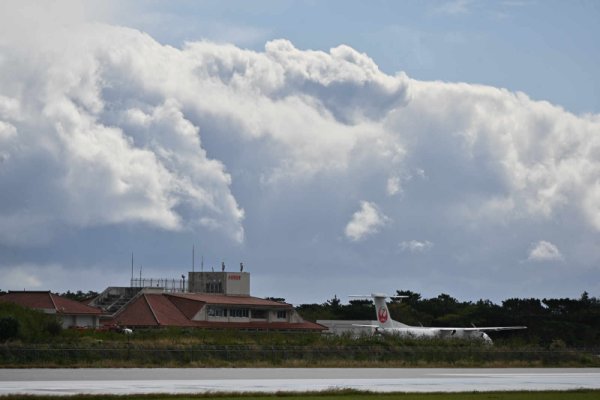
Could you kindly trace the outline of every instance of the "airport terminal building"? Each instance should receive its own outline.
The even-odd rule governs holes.
[[[191,327],[215,329],[271,330],[290,331],[324,331],[326,327],[312,322],[304,321],[291,304],[250,296],[250,274],[246,272],[226,272],[223,267],[222,271],[196,272],[189,272],[187,279],[166,279],[132,278],[130,287],[109,287],[96,298],[89,302],[90,306],[101,308],[106,313],[101,322],[105,325],[116,325],[130,328]]]
[[[94,328],[115,326],[133,328],[187,327],[191,328],[257,330],[298,331],[323,332],[327,327],[316,323],[304,321],[291,304],[273,300],[250,296],[250,274],[241,267],[239,272],[227,272],[223,266],[222,271],[196,272],[189,272],[187,278],[183,275],[178,279],[132,278],[130,286],[121,287],[117,286],[108,287],[96,297],[80,303],[46,291],[26,291],[10,292],[0,297],[0,301],[13,302],[25,307],[36,309],[59,316],[64,328]]]

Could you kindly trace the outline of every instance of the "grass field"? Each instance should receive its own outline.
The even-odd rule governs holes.
[[[294,367],[600,367],[600,348],[586,349],[553,348],[527,345],[516,342],[499,341],[496,345],[490,346],[477,342],[462,340],[443,341],[439,339],[421,340],[391,337],[374,337],[368,336],[357,338],[328,336],[304,333],[218,331],[175,329],[159,330],[140,330],[129,336],[110,332],[84,331],[68,331],[48,342],[43,341],[30,343],[15,341],[0,346],[0,366],[7,368],[40,367],[44,368],[61,367]]]
[[[209,394],[187,395],[165,395],[157,394],[124,396],[116,395],[86,395],[64,396],[0,396],[2,400],[24,399],[29,400],[140,400],[175,400],[198,399],[207,400],[211,399],[226,400],[272,400],[278,398],[289,400],[400,400],[537,400],[600,400],[600,390],[592,390],[562,391],[540,392],[479,392],[457,393],[391,393],[387,394],[358,392],[349,390],[336,391],[322,393],[284,393],[262,394]]]

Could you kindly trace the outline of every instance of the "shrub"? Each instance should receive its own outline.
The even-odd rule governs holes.
[[[553,339],[549,346],[550,351],[551,350],[563,350],[567,347],[564,341],[560,339]]]
[[[49,319],[51,318],[47,319],[44,328],[45,332],[46,332],[51,336],[58,336],[62,331],[62,326],[60,322],[55,318]]]
[[[4,342],[13,339],[17,338],[19,331],[19,321],[15,317],[11,316],[6,316],[4,317],[0,317],[0,342]]]
[[[13,303],[5,302],[0,302],[0,319],[8,319],[16,320],[18,325],[17,334],[12,338],[17,338],[26,342],[36,342],[45,341],[55,336],[61,332],[62,328],[60,323],[55,315],[46,314],[40,311],[23,307]],[[8,324],[14,324],[14,322],[8,322]]]

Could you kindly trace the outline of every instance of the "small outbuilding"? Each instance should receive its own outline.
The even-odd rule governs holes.
[[[70,328],[74,327],[87,328],[98,328],[100,325],[100,317],[103,313],[100,309],[54,294],[49,291],[10,291],[0,297],[0,301],[14,303],[24,307],[38,310],[48,314],[55,314],[60,318],[63,328]]]

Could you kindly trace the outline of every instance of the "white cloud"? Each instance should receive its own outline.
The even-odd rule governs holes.
[[[450,0],[452,1],[447,1],[442,4],[436,8],[436,12],[444,14],[453,15],[460,15],[469,13],[473,4],[473,0]]]
[[[354,241],[359,241],[378,232],[380,228],[386,224],[390,219],[382,213],[378,208],[377,205],[371,202],[363,201],[359,210],[353,214],[352,218],[345,228],[345,236]]]
[[[0,64],[0,141],[2,141],[0,183],[9,199],[0,206],[0,242],[30,244],[49,238],[56,225],[83,227],[138,222],[169,230],[189,229],[201,225],[204,218],[211,217],[219,221],[218,228],[239,242],[243,240],[243,212],[230,191],[231,179],[221,162],[209,158],[201,145],[197,127],[183,115],[180,103],[166,95],[152,98],[152,82],[130,82],[130,74],[136,73],[134,65],[120,63],[119,57],[134,57],[138,46],[154,53],[149,60],[175,53],[137,32],[97,25],[71,27],[77,34],[68,38],[59,30],[57,41],[39,40],[39,59],[28,60],[19,47],[7,50],[7,62]],[[149,68],[139,65],[147,76],[166,64],[149,62]],[[65,49],[58,39],[69,40],[73,45]],[[12,80],[17,76],[20,83],[17,87]],[[26,221],[35,221],[30,227]],[[105,40],[104,33],[112,38]],[[24,96],[30,92],[37,95]]]
[[[381,72],[370,58],[344,45],[327,52],[301,51],[285,40],[268,42],[264,54],[206,42],[189,43],[181,50],[162,45],[134,29],[79,23],[67,27],[51,26],[52,35],[33,34],[28,38],[37,50],[35,59],[27,56],[25,48],[5,42],[5,62],[0,64],[1,141],[9,143],[2,152],[3,168],[0,184],[10,189],[13,204],[27,204],[27,213],[50,226],[40,225],[41,232],[52,232],[55,223],[78,227],[139,222],[169,230],[183,230],[199,225],[226,232],[237,241],[244,240],[243,213],[231,191],[231,178],[222,162],[208,157],[200,139],[203,124],[231,127],[218,134],[235,136],[245,141],[261,141],[273,149],[271,167],[263,172],[271,183],[290,177],[308,178],[326,171],[345,171],[361,159],[398,165],[404,155],[400,141],[378,123],[387,111],[406,103],[408,86],[406,75],[391,77]],[[4,224],[4,241],[28,243],[32,239],[29,228],[7,240],[9,226]],[[0,221],[11,221],[24,210],[0,207]],[[34,164],[45,171],[41,175],[30,167]]]
[[[391,176],[393,177],[388,178],[386,189],[388,195],[391,196],[395,195],[402,191],[402,187],[400,185],[400,178],[396,176]]]
[[[3,276],[2,289],[5,290],[9,289],[13,290],[18,289],[24,289],[33,290],[42,288],[45,282],[40,277],[37,273],[39,266],[29,265],[20,265],[16,266],[3,266]],[[55,271],[58,269],[58,265],[44,265],[43,268],[47,271]]]
[[[390,195],[391,196],[401,192],[400,179],[399,177],[396,176],[388,178],[387,183],[386,189],[389,196]]]
[[[461,207],[467,210],[469,215],[479,215],[486,210],[495,210],[495,218],[503,222],[512,218],[549,219],[559,212],[569,209],[577,210],[582,220],[600,230],[597,205],[594,201],[600,166],[597,156],[600,152],[600,138],[593,133],[600,128],[600,118],[592,115],[576,116],[546,102],[534,102],[522,93],[511,93],[505,90],[475,85],[432,82],[414,82],[411,86],[411,100],[406,107],[394,110],[388,122],[394,126],[402,126],[414,135],[405,144],[406,153],[426,169],[431,184],[435,176],[441,189],[437,195],[451,208]]]
[[[563,259],[562,255],[558,248],[553,244],[547,241],[542,240],[532,244],[528,258],[528,260],[541,262],[546,261],[558,261]]]
[[[400,250],[405,251],[412,253],[424,253],[429,251],[433,247],[433,243],[429,241],[423,241],[412,240],[408,241],[404,241],[400,243]]]
[[[346,246],[385,230],[365,251],[365,257],[379,255],[391,266],[397,239],[409,232],[429,232],[428,241],[410,240],[399,245],[405,252],[434,251],[431,256],[450,255],[467,280],[474,265],[511,264],[520,256],[513,253],[526,233],[542,235],[556,217],[568,222],[568,233],[554,232],[564,254],[576,255],[566,235],[589,237],[600,228],[600,115],[574,115],[559,107],[502,89],[465,83],[426,82],[409,79],[405,74],[386,75],[369,56],[342,44],[327,51],[303,51],[285,39],[267,42],[263,51],[252,51],[225,44],[193,41],[179,48],[163,45],[138,30],[99,24],[88,24],[78,15],[43,22],[45,10],[21,14],[11,7],[0,9],[0,243],[18,261],[30,258],[24,247],[58,241],[57,260],[69,252],[64,242],[76,237],[105,243],[109,254],[116,239],[124,236],[122,247],[133,247],[131,237],[142,232],[147,249],[162,239],[222,243],[221,252],[247,252],[248,259],[263,260],[265,251],[286,253],[280,260],[291,260],[293,251],[309,251],[325,264],[354,265]],[[441,282],[447,278],[443,259],[431,262]],[[344,230],[348,241],[331,239]],[[272,261],[269,274],[281,266]],[[246,239],[248,246],[230,246]],[[19,14],[29,16],[27,22],[19,21]],[[357,207],[356,199],[370,199]],[[61,14],[61,7],[48,15]]]
[[[600,141],[595,133],[600,125],[597,116],[575,116],[544,102],[534,102],[523,94],[477,85],[411,81],[403,74],[385,75],[368,56],[343,45],[326,52],[299,50],[286,40],[268,42],[263,53],[207,42],[188,43],[182,50],[162,45],[136,30],[103,25],[77,24],[66,29],[54,26],[53,35],[32,36],[38,56],[31,59],[20,46],[4,43],[0,97],[0,133],[3,167],[0,183],[18,185],[11,177],[19,177],[28,190],[12,190],[12,204],[28,204],[27,212],[39,220],[83,227],[136,221],[174,231],[208,224],[240,241],[244,235],[244,213],[231,190],[232,179],[224,162],[208,156],[201,139],[204,131],[262,151],[267,157],[255,167],[267,184],[275,185],[290,178],[308,181],[324,174],[367,174],[388,176],[384,189],[389,196],[409,190],[414,172],[427,170],[428,182],[447,208],[461,211],[463,216],[476,222],[484,215],[503,221],[513,217],[548,218],[563,209],[574,208],[596,228],[600,230],[600,212],[597,207]],[[24,210],[0,208],[0,219],[8,220]],[[444,184],[461,175],[461,186]],[[41,175],[29,167],[37,163],[45,171]]]
[[[386,191],[389,196],[393,196],[397,194],[403,194],[403,186],[408,184],[415,179],[422,180],[426,180],[427,178],[424,170],[420,168],[413,168],[404,170],[401,174],[392,176],[388,178],[386,186]]]
[[[48,290],[51,288],[56,291],[77,290],[93,290],[100,291],[110,284],[125,284],[123,274],[119,272],[115,273],[105,266],[90,266],[86,268],[72,269],[58,263],[31,263],[8,264],[4,264],[0,265],[0,269],[2,272],[2,280],[0,283],[0,290]]]

